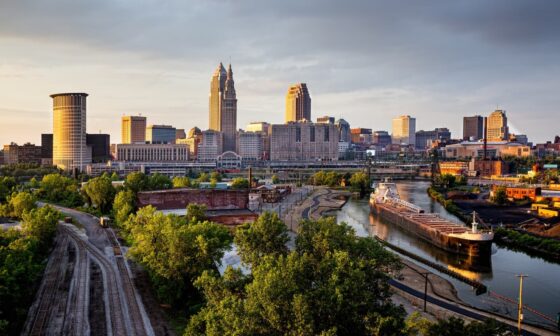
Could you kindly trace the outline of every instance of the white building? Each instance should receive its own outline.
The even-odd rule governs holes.
[[[181,162],[188,161],[189,150],[187,145],[177,144],[117,144],[115,150],[117,161],[144,162]]]
[[[238,132],[238,148],[237,152],[241,157],[245,161],[255,161],[259,160],[263,158],[263,142],[261,133],[251,132]]]
[[[219,155],[223,153],[223,133],[213,130],[202,131],[202,137],[200,142],[198,145],[198,150],[197,157],[198,161],[207,162],[211,161],[215,161]]]

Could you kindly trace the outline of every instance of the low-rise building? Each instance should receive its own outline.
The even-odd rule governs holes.
[[[451,134],[448,128],[437,128],[428,132],[423,130],[417,131],[415,135],[416,139],[415,148],[421,150],[423,150],[432,147],[432,143],[438,140],[442,142],[445,142],[451,139]]]
[[[469,171],[474,173],[473,175],[482,177],[486,177],[499,176],[505,175],[509,172],[508,166],[505,162],[500,159],[490,159],[486,160],[473,158],[469,164]]]
[[[459,176],[466,175],[469,169],[469,163],[464,161],[443,161],[439,163],[440,174],[450,174],[455,176]]]
[[[531,155],[531,151],[530,147],[518,143],[504,142],[488,142],[486,150],[486,158],[498,158],[508,156],[523,157],[527,157]],[[443,155],[447,158],[454,158],[458,159],[463,158],[481,158],[485,157],[484,142],[462,142],[457,144],[447,145],[443,150]]]
[[[372,130],[368,128],[351,128],[350,133],[351,138],[351,142],[355,144],[361,144],[368,145],[372,143]]]
[[[119,161],[144,162],[183,162],[188,160],[188,148],[186,145],[176,144],[116,144],[116,160]]]
[[[276,161],[294,161],[317,160],[331,161],[338,160],[338,132],[335,124],[320,124],[308,122],[290,122],[286,124],[276,125],[272,125],[271,144],[271,160]]]
[[[176,128],[169,125],[149,125],[146,129],[146,141],[155,144],[168,144],[175,143],[176,137]]]
[[[41,147],[33,144],[27,143],[20,146],[13,142],[8,145],[4,145],[3,155],[4,157],[4,164],[17,164],[22,163],[37,164],[41,164]]]
[[[392,144],[392,139],[390,134],[386,131],[375,131],[373,134],[373,143],[381,147],[382,148],[388,146]]]

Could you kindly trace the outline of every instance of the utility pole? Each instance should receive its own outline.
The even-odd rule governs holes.
[[[523,306],[522,299],[523,283],[523,279],[529,276],[521,274],[520,274],[516,276],[518,277],[520,281],[519,290],[518,313],[518,334],[521,335],[522,333],[522,328],[521,326],[523,318]]]
[[[427,312],[427,292],[428,276],[431,274],[427,272],[425,273],[420,273],[424,276],[425,280],[424,297],[424,302],[423,311],[426,312]]]

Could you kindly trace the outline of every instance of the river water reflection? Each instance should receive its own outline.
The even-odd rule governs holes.
[[[524,303],[533,308],[555,319],[560,310],[560,265],[552,263],[521,253],[498,247],[494,244],[491,260],[483,263],[477,262],[445,252],[389,223],[382,221],[370,213],[367,200],[350,200],[337,214],[337,220],[346,222],[354,228],[359,236],[371,236],[375,235],[397,246],[445,266],[470,278],[480,281],[486,285],[490,291],[517,300],[518,292],[518,279],[515,275],[521,273],[529,275],[524,281]],[[446,218],[456,222],[461,223],[459,219],[449,213],[438,203],[432,200],[427,194],[428,182],[401,182],[396,185],[402,198],[419,206],[429,212],[435,212]],[[476,296],[470,286],[436,271],[454,284],[461,299],[473,305],[490,309],[516,316],[515,305],[510,303],[506,303],[487,294]],[[536,315],[526,311],[525,319],[540,323],[544,322]]]

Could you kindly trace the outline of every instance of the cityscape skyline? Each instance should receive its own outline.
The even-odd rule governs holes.
[[[145,115],[155,124],[171,124],[178,128],[207,127],[208,75],[220,58],[228,54],[236,65],[236,87],[238,95],[238,126],[261,120],[264,113],[269,123],[282,123],[284,116],[286,87],[295,82],[307,82],[313,92],[313,116],[329,115],[346,120],[352,125],[380,130],[390,130],[392,117],[408,114],[417,118],[417,130],[447,126],[455,137],[462,133],[462,116],[488,115],[497,106],[508,111],[511,132],[527,134],[533,142],[547,142],[556,135],[555,118],[560,101],[553,91],[558,85],[560,68],[553,60],[558,44],[555,33],[558,23],[549,15],[553,10],[545,5],[529,5],[518,2],[501,2],[484,6],[479,1],[460,6],[446,3],[427,6],[411,5],[409,10],[381,2],[343,7],[327,0],[319,11],[313,4],[286,3],[281,6],[264,6],[256,2],[188,4],[172,3],[155,10],[152,3],[141,9],[125,2],[119,6],[108,2],[95,5],[75,4],[85,14],[85,20],[67,20],[68,29],[58,29],[65,3],[56,2],[29,6],[20,3],[0,5],[0,36],[5,52],[1,68],[0,112],[4,119],[0,127],[0,140],[4,143],[40,142],[40,133],[50,132],[52,114],[48,96],[54,92],[89,92],[88,133],[109,133],[114,140],[120,137],[119,118],[123,115]],[[128,10],[131,20],[125,20],[118,34],[101,26],[99,19],[111,26]],[[383,8],[382,13],[389,18],[398,16],[404,28],[386,27],[387,20],[374,11],[376,5]],[[196,31],[195,27],[209,28],[200,39],[189,32],[178,43],[167,43],[183,31]],[[269,20],[295,7],[300,8],[299,14],[284,21]],[[437,44],[409,31],[411,26],[440,38]],[[153,22],[169,21],[156,30],[138,23],[142,19]],[[204,21],[215,14],[218,5],[221,10],[217,24],[206,27]],[[195,6],[197,17],[189,17],[187,9]],[[228,42],[217,43],[214,38],[228,35]],[[311,19],[317,24],[305,30],[300,30]],[[290,41],[295,48],[277,48]],[[329,26],[341,26],[340,32],[333,32]],[[25,15],[27,24],[23,26],[19,19]],[[261,31],[250,28],[255,25],[262,27]],[[307,43],[309,48],[296,48]],[[376,18],[385,24],[375,24]],[[456,18],[451,23],[447,16]]]

